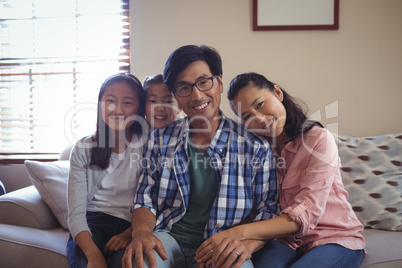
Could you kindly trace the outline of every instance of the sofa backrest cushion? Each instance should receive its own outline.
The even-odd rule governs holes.
[[[73,148],[73,145],[71,145],[67,147],[60,153],[58,161],[59,160],[69,160],[70,158],[71,152]]]
[[[387,230],[402,231],[402,133],[379,136],[358,138],[344,135],[338,135],[338,147],[342,165],[341,171],[345,188],[349,193],[349,200],[359,220],[367,227]]]

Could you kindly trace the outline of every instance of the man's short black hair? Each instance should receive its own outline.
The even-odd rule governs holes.
[[[176,77],[185,69],[192,63],[196,61],[205,61],[208,65],[212,75],[222,75],[222,63],[221,58],[217,50],[214,49],[214,48],[203,45],[199,46],[193,45],[187,45],[181,47],[177,49],[170,55],[165,64],[163,75],[164,79],[169,91],[173,92],[174,85]]]

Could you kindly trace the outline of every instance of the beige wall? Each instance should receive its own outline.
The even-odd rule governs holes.
[[[357,136],[370,136],[391,133],[402,132],[402,4],[402,0],[340,0],[340,28],[336,31],[252,31],[251,19],[252,13],[252,0],[131,0],[131,39],[132,73],[142,79],[146,76],[162,72],[165,61],[170,53],[180,46],[188,44],[209,45],[220,51],[223,61],[225,90],[233,77],[242,72],[251,71],[259,72],[282,87],[294,96],[302,98],[309,106],[310,114],[321,114],[321,121],[330,128],[338,128],[339,133]],[[226,100],[226,94],[223,98],[222,108],[226,114],[233,116]],[[325,107],[332,107],[325,113]]]
[[[132,72],[142,80],[146,76],[161,72],[166,59],[171,52],[180,46],[187,44],[206,44],[217,48],[222,55],[224,67],[224,83],[225,89],[233,77],[242,72],[251,71],[259,72],[280,85],[290,93],[305,100],[310,108],[310,114],[322,110],[322,122],[329,127],[338,126],[339,133],[357,136],[370,136],[402,132],[402,0],[340,0],[340,29],[336,31],[283,31],[277,32],[267,31],[255,32],[251,30],[252,0],[131,0],[131,11],[132,33],[131,40]],[[6,185],[8,192],[30,183],[23,165],[0,165],[0,177]],[[222,108],[226,114],[233,115],[224,96]],[[325,113],[325,108],[334,103],[336,107]],[[331,110],[335,118],[328,118]]]

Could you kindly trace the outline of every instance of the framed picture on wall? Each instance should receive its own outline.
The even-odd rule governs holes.
[[[253,31],[276,30],[337,30],[339,27],[339,0],[253,0]]]

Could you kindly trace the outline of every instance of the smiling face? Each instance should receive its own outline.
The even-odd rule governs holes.
[[[241,89],[233,100],[232,105],[238,116],[240,116],[242,121],[248,129],[262,136],[273,138],[277,137],[283,133],[286,120],[286,110],[282,103],[283,98],[283,94],[279,87],[276,84],[273,92],[268,89],[260,89],[252,82],[245,87]]]
[[[162,128],[174,121],[175,121],[180,111],[176,100],[174,96],[168,89],[165,83],[157,83],[149,85],[146,91],[146,117],[148,122],[152,127],[157,128]]]
[[[191,118],[201,118],[205,121],[210,121],[219,116],[219,109],[221,98],[221,93],[223,92],[223,88],[220,75],[213,80],[213,86],[210,90],[203,92],[200,91],[194,86],[190,95],[185,97],[176,96],[176,98],[180,108]],[[197,82],[202,79],[212,77],[213,75],[210,70],[208,64],[204,61],[196,61],[192,63],[175,78],[175,87],[184,84],[192,84]]]
[[[106,87],[101,100],[101,105],[102,117],[105,122],[112,130],[119,131],[124,131],[129,132],[129,127],[135,122],[139,109],[139,103],[136,92],[126,83],[122,82],[118,82],[110,85]]]

